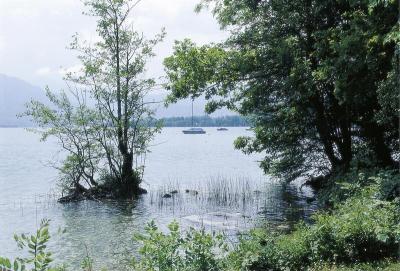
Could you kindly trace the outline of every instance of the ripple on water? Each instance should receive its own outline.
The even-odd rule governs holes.
[[[117,201],[109,200],[100,202],[88,201],[64,204],[57,203],[56,170],[45,166],[47,160],[52,160],[58,148],[53,142],[45,144],[39,142],[37,137],[21,129],[0,129],[0,188],[0,255],[12,257],[20,254],[13,239],[13,234],[34,232],[43,217],[51,219],[52,238],[49,246],[55,253],[54,258],[78,267],[87,247],[97,266],[112,267],[112,270],[124,270],[122,260],[134,254],[138,246],[132,239],[134,232],[142,232],[147,222],[155,220],[162,231],[167,231],[167,224],[176,219],[183,229],[203,226],[208,230],[221,230],[233,237],[238,231],[245,231],[255,226],[262,226],[267,223],[279,225],[293,223],[301,218],[307,218],[317,207],[315,203],[307,204],[306,199],[313,193],[294,184],[283,187],[264,176],[255,162],[262,157],[254,156],[246,156],[233,148],[233,140],[238,136],[251,133],[242,128],[234,128],[224,133],[219,133],[208,130],[207,137],[194,137],[183,135],[179,129],[166,129],[156,139],[155,145],[148,157],[144,184],[149,192],[134,201]],[[163,194],[174,190],[178,190],[169,198],[162,198]],[[58,229],[65,229],[65,234],[58,233]]]

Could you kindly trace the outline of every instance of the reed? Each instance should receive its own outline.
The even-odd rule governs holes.
[[[218,176],[214,177],[210,177],[204,180],[193,182],[191,185],[183,186],[178,182],[168,182],[164,185],[157,187],[157,189],[150,190],[148,196],[151,205],[157,204],[161,207],[171,202],[183,204],[209,205],[213,206],[238,207],[250,204],[258,203],[265,195],[264,189],[261,180],[253,180],[249,178],[241,177],[231,177]]]

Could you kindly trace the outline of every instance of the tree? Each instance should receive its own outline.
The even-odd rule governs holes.
[[[210,5],[222,28],[230,32],[230,37],[223,43],[197,46],[188,39],[176,43],[173,55],[164,61],[168,82],[165,87],[170,90],[169,101],[173,102],[182,98],[204,95],[209,101],[206,109],[209,113],[220,107],[225,106],[253,119],[255,138],[241,137],[234,144],[245,152],[265,152],[265,157],[261,164],[265,171],[288,181],[301,177],[319,174],[328,175],[333,172],[348,170],[359,155],[367,155],[376,165],[392,167],[398,165],[399,143],[399,116],[398,105],[399,95],[398,44],[400,40],[397,18],[398,12],[398,2],[393,0],[381,1],[354,0],[348,1],[335,0],[323,1],[304,0],[298,1],[274,0],[270,1],[252,0],[241,1],[205,0],[198,6],[198,10]]]
[[[159,131],[159,126],[151,127],[153,112],[144,98],[155,85],[154,79],[144,79],[146,61],[153,56],[153,48],[164,37],[164,31],[149,41],[141,34],[135,31],[129,22],[130,11],[138,2],[133,3],[129,0],[89,0],[84,3],[89,9],[88,15],[97,17],[97,33],[100,40],[92,44],[80,41],[76,34],[70,48],[78,52],[82,67],[80,72],[66,74],[66,81],[70,95],[63,93],[59,96],[48,90],[47,94],[52,103],[50,107],[35,101],[29,103],[27,113],[40,127],[48,129],[41,132],[44,137],[55,136],[68,155],[59,169],[67,181],[67,185],[75,194],[88,193],[87,188],[94,188],[117,196],[132,197],[145,191],[139,187],[143,173],[143,156],[147,151],[149,143],[155,133]]]

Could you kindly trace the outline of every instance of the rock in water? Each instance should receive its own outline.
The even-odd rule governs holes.
[[[198,191],[194,190],[192,190],[186,189],[185,192],[193,195],[198,195]]]

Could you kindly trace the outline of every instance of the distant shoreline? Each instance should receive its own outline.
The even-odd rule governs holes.
[[[186,116],[174,117],[168,117],[156,119],[150,121],[151,125],[154,126],[161,122],[163,127],[219,127],[250,127],[251,125],[249,120],[245,117],[237,115],[231,115],[227,116],[216,117],[204,116],[196,116],[190,117]],[[0,124],[0,128],[35,128],[36,126],[27,122],[19,124]]]

